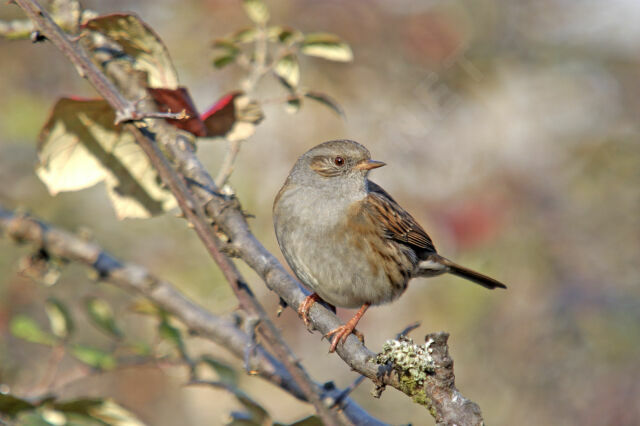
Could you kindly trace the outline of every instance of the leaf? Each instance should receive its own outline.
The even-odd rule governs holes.
[[[86,298],[85,307],[90,318],[96,326],[110,335],[118,339],[122,338],[123,334],[116,324],[112,308],[110,306],[105,300],[94,297]]]
[[[106,183],[108,193],[119,219],[130,217],[144,218],[167,211],[177,204],[169,191],[159,186],[157,174],[142,150],[135,142],[131,134],[114,125],[115,115],[110,106],[103,100],[78,100],[63,98],[56,103],[49,119],[40,133],[38,149],[39,163],[36,172],[53,196],[62,191],[75,191],[92,186],[102,181]]]
[[[50,327],[54,335],[63,339],[69,337],[74,329],[74,323],[67,307],[60,301],[54,298],[49,298],[45,303],[45,309],[50,323]]]
[[[257,33],[256,29],[253,27],[249,27],[247,28],[243,28],[232,33],[229,38],[235,42],[240,43],[247,43],[252,42],[255,40]]]
[[[300,109],[302,105],[302,99],[299,97],[292,97],[287,100],[285,104],[285,111],[290,114],[294,114],[298,112]]]
[[[318,416],[312,415],[301,419],[292,423],[285,424],[276,422],[273,426],[322,426],[323,424],[322,420]]]
[[[89,409],[89,413],[92,417],[112,426],[144,426],[144,423],[137,418],[134,414],[111,399],[105,399],[101,405]]]
[[[233,386],[237,384],[238,375],[235,369],[228,365],[208,355],[203,355],[200,360],[200,361],[204,363],[214,370],[218,377],[219,381],[228,385]]]
[[[126,54],[134,59],[134,69],[147,72],[149,87],[176,89],[178,85],[177,75],[167,49],[159,37],[151,27],[134,14],[123,14],[117,13],[97,17],[88,21],[83,25],[88,29],[102,33],[120,45]]]
[[[43,331],[35,320],[25,315],[17,315],[11,319],[10,330],[14,336],[30,342],[50,346],[54,346],[57,342],[55,337]]]
[[[12,417],[16,416],[20,411],[30,410],[35,408],[35,405],[26,400],[17,397],[10,394],[2,393],[0,391],[0,413]]]
[[[297,87],[300,77],[300,70],[298,62],[296,56],[292,54],[285,56],[277,61],[275,65],[273,70],[276,75],[282,79],[288,89]]]
[[[214,59],[214,66],[217,68],[221,68],[235,61],[240,51],[239,45],[236,45],[235,41],[227,39],[219,39],[214,41],[213,45],[216,50],[221,53]]]
[[[178,351],[182,355],[186,354],[185,346],[182,337],[182,335],[179,329],[170,324],[168,318],[164,315],[159,324],[158,328],[158,332],[160,337],[170,342]]]
[[[250,417],[242,420],[251,421],[258,425],[268,424],[269,419],[270,421],[270,416],[266,410],[262,406],[256,402],[245,393],[238,389],[231,390],[234,394],[237,400],[243,405]]]
[[[145,315],[160,316],[164,312],[153,303],[147,299],[142,298],[135,301],[130,305],[129,310],[136,313]]]
[[[353,60],[353,54],[350,46],[333,34],[321,33],[313,33],[305,36],[300,48],[301,53],[310,56],[318,57],[329,60],[343,62],[348,62]]]
[[[304,96],[314,100],[323,104],[331,109],[335,112],[340,116],[344,118],[345,115],[343,110],[337,102],[327,95],[319,92],[315,92],[309,91],[304,94]]]
[[[299,41],[303,41],[303,34],[299,31],[295,29],[288,27],[276,26],[272,26],[267,29],[267,33],[270,41],[276,41],[282,44],[289,46]]]
[[[257,24],[264,24],[269,20],[270,16],[269,11],[266,5],[263,0],[243,0],[243,6],[247,14],[252,21]]]
[[[111,370],[117,366],[117,361],[113,355],[100,349],[85,345],[76,344],[71,347],[70,351],[72,355],[80,361],[94,368],[102,370]]]
[[[185,87],[180,87],[176,89],[152,88],[146,89],[150,94],[156,103],[159,111],[166,112],[172,112],[176,113],[184,111],[189,115],[188,119],[179,120],[171,119],[166,119],[167,122],[175,127],[189,132],[196,136],[202,137],[206,135],[206,128],[199,115],[188,91]]]
[[[255,133],[255,125],[261,121],[264,116],[258,103],[251,100],[241,92],[233,92],[224,96],[212,107],[206,112],[201,117],[207,128],[207,137],[223,137],[228,140],[243,140],[247,139]]]

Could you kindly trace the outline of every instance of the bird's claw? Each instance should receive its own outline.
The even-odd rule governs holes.
[[[310,294],[312,295],[307,296],[303,302],[299,306],[297,312],[302,319],[308,330],[310,326],[309,312],[314,303],[322,299],[315,293]]]
[[[334,353],[339,343],[344,343],[348,337],[352,332],[364,345],[364,336],[362,333],[355,329],[354,325],[348,323],[338,327],[328,332],[328,333],[323,336],[328,339],[332,336],[330,348],[328,353]]]

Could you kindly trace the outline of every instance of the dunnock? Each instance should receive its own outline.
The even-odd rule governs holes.
[[[320,144],[305,153],[298,159],[274,201],[273,213],[276,236],[285,258],[298,278],[314,292],[300,306],[298,312],[308,326],[308,312],[315,301],[322,300],[337,307],[360,308],[356,315],[344,325],[329,332],[326,337],[333,336],[330,353],[353,332],[358,322],[369,306],[390,302],[402,294],[411,278],[436,276],[445,273],[453,274],[490,289],[507,287],[494,279],[456,264],[438,254],[430,238],[417,222],[387,192],[367,178],[370,170],[383,166],[383,162],[371,160],[369,151],[358,142],[347,140],[335,140]]]

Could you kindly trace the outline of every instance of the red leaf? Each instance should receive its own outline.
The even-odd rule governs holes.
[[[157,104],[159,111],[166,112],[172,112],[177,113],[184,110],[188,114],[190,118],[181,120],[169,119],[165,119],[168,123],[178,128],[189,132],[199,137],[207,136],[207,129],[204,122],[200,118],[187,89],[181,86],[177,89],[151,88],[147,89]]]
[[[207,137],[225,136],[232,128],[236,120],[236,114],[234,101],[236,97],[242,95],[242,92],[233,92],[224,96],[207,111],[201,116],[207,131]]]

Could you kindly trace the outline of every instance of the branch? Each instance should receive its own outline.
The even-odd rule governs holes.
[[[295,310],[308,294],[277,260],[252,234],[237,201],[221,196],[218,188],[195,154],[194,149],[184,135],[163,121],[151,121],[144,130],[143,138],[137,136],[138,141],[157,166],[162,161],[155,161],[151,150],[156,149],[155,143],[159,144],[188,184],[190,191],[186,191],[176,182],[171,183],[173,173],[164,173],[161,166],[159,171],[178,200],[182,198],[194,201],[189,206],[196,209],[197,214],[188,209],[184,212],[202,239],[206,234],[199,211],[202,205],[205,214],[228,236],[231,249],[260,275],[270,289],[274,291]],[[369,350],[354,336],[349,336],[344,344],[338,346],[337,353],[352,369],[370,378],[381,389],[386,385],[395,387],[429,409],[438,424],[482,424],[482,419],[478,406],[461,395],[455,388],[452,363],[449,357],[446,339],[438,339],[432,347],[447,355],[439,358],[443,363],[436,366],[436,374],[429,374],[421,386],[408,385],[403,372],[396,369],[389,369],[375,363],[375,354]],[[79,47],[71,44],[64,34],[59,37],[52,37],[50,32],[60,31],[41,8],[29,0],[16,0],[35,22],[44,34],[73,61],[82,61],[81,65],[75,64],[94,85],[96,89],[112,106],[119,115],[130,105],[112,83],[104,84],[107,80],[104,74],[96,69]],[[144,88],[113,61],[103,62],[105,71],[127,98],[139,99],[146,94]],[[340,320],[330,311],[319,304],[314,304],[310,311],[311,324],[324,334],[340,325]],[[142,131],[130,125],[129,129],[135,134]],[[232,287],[238,283],[232,278]]]
[[[126,291],[142,295],[183,322],[191,334],[197,335],[210,340],[227,349],[240,359],[248,355],[248,367],[262,378],[280,387],[298,399],[308,402],[307,398],[284,366],[260,346],[256,346],[255,351],[247,352],[247,348],[253,345],[252,339],[233,322],[212,314],[205,309],[189,300],[170,283],[152,275],[144,267],[133,264],[122,263],[96,244],[84,240],[74,234],[57,229],[33,218],[16,214],[0,207],[0,232],[17,242],[27,242],[35,245],[55,257],[80,263],[95,270],[101,279]],[[364,424],[383,425],[383,423],[372,417],[351,399],[346,399],[339,407],[347,418],[354,424]],[[338,388],[321,394],[323,399],[336,399],[341,392]]]

